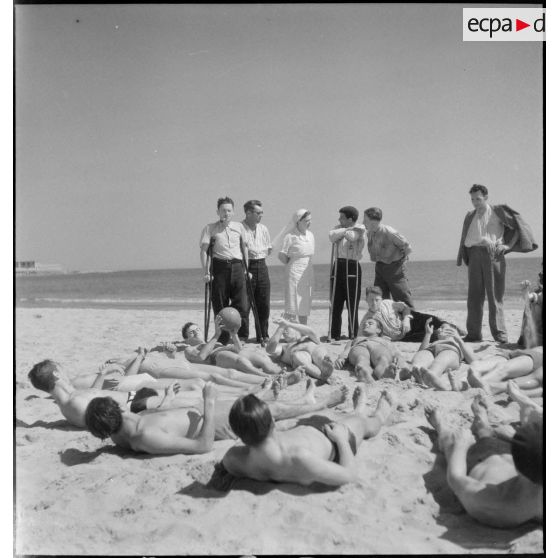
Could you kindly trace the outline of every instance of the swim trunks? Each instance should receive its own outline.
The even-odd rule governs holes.
[[[126,407],[128,411],[132,411],[131,410],[132,403],[136,395],[136,391],[129,391],[128,394],[126,403]]]
[[[479,440],[469,448],[466,459],[467,465],[467,475],[477,465],[493,455],[498,455],[511,454],[511,447],[510,443],[499,438],[495,437],[484,437]]]
[[[425,350],[430,352],[435,357],[439,355],[442,351],[449,350],[456,353],[458,356],[460,361],[464,359],[463,353],[461,349],[452,343],[448,342],[444,340],[439,340],[441,341],[436,341],[430,344]]]
[[[507,354],[508,358],[514,358],[520,356],[529,356],[533,361],[533,370],[543,366],[543,352],[542,347],[535,347],[530,349],[524,349],[514,350]]]

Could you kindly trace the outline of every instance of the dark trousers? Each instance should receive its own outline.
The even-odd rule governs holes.
[[[249,260],[249,271],[252,275],[251,284],[257,313],[259,320],[261,334],[263,338],[269,337],[268,332],[268,326],[270,311],[270,282],[268,270],[265,259]],[[247,321],[247,327],[249,326]]]
[[[242,319],[242,323],[238,333],[239,337],[248,337],[248,319],[249,307],[246,288],[246,278],[241,260],[226,261],[212,258],[212,273],[213,277],[212,286],[212,305],[215,316],[224,307],[231,306],[238,310]],[[224,344],[230,340],[230,334],[224,330],[218,341]]]
[[[405,302],[409,307],[414,308],[410,290],[406,276],[406,272],[405,257],[399,260],[388,264],[377,262],[375,266],[375,274],[374,285],[380,287],[382,291],[382,298],[387,299],[391,298],[395,301]]]
[[[476,339],[482,339],[482,322],[485,297],[488,301],[490,331],[495,340],[507,340],[507,334],[504,315],[503,302],[505,287],[505,279],[506,263],[503,255],[493,257],[487,247],[479,246],[467,248],[469,257],[468,270],[467,331],[469,336]]]
[[[347,318],[352,318],[352,322],[348,319],[348,330],[350,338],[355,337],[359,327],[358,312],[358,308],[360,300],[362,277],[361,267],[358,261],[344,258],[338,258],[337,262],[335,280],[335,288],[333,292],[331,332],[331,338],[340,338],[342,325],[342,315],[345,304],[349,313]],[[333,283],[333,276],[331,280]]]

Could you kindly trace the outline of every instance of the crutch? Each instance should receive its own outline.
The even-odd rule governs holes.
[[[207,251],[206,272],[210,278],[209,282],[205,283],[204,317],[204,337],[206,343],[208,341],[208,337],[212,300],[212,284],[213,280],[212,273],[212,257],[214,238],[212,237],[208,246]]]
[[[255,298],[249,273],[248,265],[245,254],[244,248],[244,244],[242,238],[240,240],[240,246],[242,257],[242,261],[246,279],[247,292],[251,309],[254,317],[256,333],[257,342],[263,346],[263,336],[262,338],[260,323],[255,301]]]
[[[328,329],[327,342],[331,342],[331,334],[333,311],[333,306],[335,294],[336,286],[338,258],[338,242],[332,243],[330,263],[330,273],[329,296],[329,308]]]
[[[358,276],[358,263],[355,259],[355,275],[349,275],[349,263],[350,259],[349,257],[353,252],[354,247],[353,242],[349,242],[346,261],[346,289],[347,305],[349,325],[348,326],[349,338],[353,339],[355,336],[353,320],[357,310],[356,305],[357,295],[359,287]],[[350,284],[349,277],[355,277],[355,287],[353,301],[351,304],[350,289]]]

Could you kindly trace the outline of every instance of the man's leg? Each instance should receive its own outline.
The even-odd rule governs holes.
[[[350,310],[349,316],[352,320],[352,324],[348,318],[349,333],[349,337],[354,338],[357,334],[359,325],[358,314],[358,308],[360,300],[361,292],[362,271],[359,263],[352,260],[349,263],[349,272],[347,300],[347,305]]]
[[[258,350],[254,350],[246,348],[241,351],[240,355],[244,357],[250,361],[255,367],[260,369],[267,374],[279,374],[283,370],[281,366],[273,361],[267,354],[263,353]]]
[[[466,327],[469,338],[476,340],[482,340],[482,325],[483,309],[485,297],[485,286],[484,282],[483,271],[486,266],[482,264],[484,259],[489,259],[488,251],[485,248],[475,247],[469,250],[468,281],[467,316]]]
[[[376,436],[386,423],[397,404],[395,397],[389,392],[384,390],[381,394],[374,413],[368,417],[366,407],[367,401],[367,397],[364,389],[357,385],[354,391],[353,397],[354,413],[347,417],[340,420],[339,422],[347,426],[351,432],[355,435],[357,449],[364,440]]]
[[[338,260],[335,282],[335,289],[333,295],[332,313],[331,332],[331,338],[336,339],[341,336],[342,322],[342,315],[346,298],[346,281],[345,266],[344,262],[339,262]]]
[[[348,357],[349,362],[353,365],[357,378],[367,383],[374,383],[373,374],[374,370],[371,364],[370,355],[367,347],[361,345],[351,348]]]
[[[486,374],[483,379],[490,382],[499,381],[503,381],[525,376],[533,371],[533,358],[527,355],[522,355],[506,360],[494,369]]]
[[[213,276],[211,292],[212,305],[215,317],[219,312],[220,310],[229,305],[229,301],[231,274],[231,269],[230,264],[222,263],[215,259],[213,259],[212,266],[212,274]],[[223,329],[218,341],[223,344],[227,344],[229,342],[230,336],[229,332]]]
[[[403,258],[386,266],[383,271],[385,280],[387,281],[392,297],[394,301],[400,301],[406,303],[410,308],[414,308],[414,304],[412,298],[410,289],[406,275],[406,264]]]
[[[486,291],[488,303],[489,315],[489,324],[492,336],[497,342],[507,342],[507,332],[505,324],[504,309],[505,278],[506,266],[505,258],[502,256],[500,259],[490,262],[490,273],[486,278]]]
[[[246,277],[244,271],[243,265],[240,263],[233,263],[231,269],[230,294],[230,306],[236,308],[240,314],[242,322],[237,334],[241,338],[247,338],[249,334],[248,326],[249,304],[247,293]]]
[[[382,299],[389,299],[391,298],[389,286],[388,282],[384,276],[384,272],[386,265],[380,262],[376,262],[375,267],[375,271],[374,286],[378,286],[382,291]]]
[[[245,373],[260,376],[267,377],[267,375],[251,363],[247,358],[232,351],[219,351],[216,356],[215,363],[216,361],[217,366],[224,368],[232,368]]]
[[[258,277],[255,295],[257,308],[260,324],[261,333],[263,338],[269,338],[269,333],[268,329],[269,325],[270,305],[270,282],[268,269],[265,261],[258,262]]]

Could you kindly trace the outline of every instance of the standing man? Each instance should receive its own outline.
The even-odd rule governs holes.
[[[488,300],[490,330],[494,340],[500,343],[508,342],[504,316],[503,301],[505,289],[505,279],[506,263],[504,255],[510,251],[527,252],[537,249],[531,230],[518,213],[506,205],[489,206],[488,201],[488,188],[479,184],[474,184],[469,191],[474,210],[467,213],[464,220],[457,261],[459,267],[464,261],[468,268],[467,331],[466,341],[473,342],[482,340],[481,332],[485,296]]]
[[[249,262],[248,270],[251,276],[251,282],[257,314],[259,319],[260,330],[264,342],[269,341],[268,326],[270,311],[270,281],[265,258],[271,253],[272,247],[269,231],[265,225],[261,224],[263,212],[261,200],[249,200],[244,205],[245,218],[242,224],[245,230]],[[248,327],[249,315],[246,322]]]
[[[202,232],[200,242],[200,259],[205,283],[212,281],[212,305],[215,316],[224,307],[231,306],[237,309],[241,316],[242,322],[237,336],[243,341],[248,339],[248,320],[249,306],[246,285],[246,278],[242,262],[241,239],[244,244],[244,255],[247,259],[246,241],[245,230],[241,223],[232,221],[234,213],[234,201],[229,197],[218,198],[217,207],[218,221],[205,226]],[[224,329],[218,341],[226,345],[230,337],[229,333]],[[208,247],[212,244],[211,275],[208,270]]]
[[[339,211],[339,225],[329,232],[329,239],[334,245],[334,255],[336,259],[334,263],[334,275],[331,279],[335,285],[332,294],[332,307],[330,337],[336,340],[340,340],[342,321],[342,314],[345,302],[348,310],[348,326],[349,338],[355,337],[358,329],[358,309],[360,298],[362,270],[359,261],[362,257],[366,228],[362,225],[357,224],[359,213],[354,206],[344,206]]]
[[[380,223],[383,215],[381,209],[373,207],[366,210],[363,221],[368,233],[368,249],[371,261],[376,262],[374,286],[381,287],[383,299],[393,298],[393,300],[405,302],[410,308],[414,308],[406,274],[406,267],[405,263],[411,251],[410,245],[406,238],[393,228]]]

